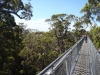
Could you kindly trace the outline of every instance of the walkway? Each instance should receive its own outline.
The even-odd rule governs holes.
[[[81,51],[80,51],[78,60],[72,75],[90,75],[89,62],[89,54],[87,48],[88,50],[87,45],[88,44],[84,42],[86,41],[84,41]]]

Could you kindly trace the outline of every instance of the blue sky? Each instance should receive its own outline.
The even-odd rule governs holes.
[[[69,14],[73,14],[77,16],[81,16],[80,11],[85,4],[86,4],[87,0],[31,0],[31,3],[33,7],[33,15],[34,15],[32,19],[37,20],[35,19],[44,18],[49,18],[54,14],[64,13]]]
[[[74,14],[75,16],[79,16],[79,17],[83,15],[80,13],[80,11],[85,4],[86,4],[87,0],[31,0],[31,3],[33,7],[32,11],[33,9],[33,16],[31,20],[26,22],[25,20],[21,20],[16,17],[16,22],[18,23],[19,22],[23,22],[28,25],[26,26],[31,29],[37,29],[41,31],[48,31],[49,26],[50,27],[47,23],[43,22],[46,21],[44,20],[49,18],[54,14],[61,14],[59,13]],[[26,1],[28,0],[23,0],[24,3],[28,2]]]

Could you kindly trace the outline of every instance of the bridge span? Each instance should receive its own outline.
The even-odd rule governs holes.
[[[65,52],[59,57],[56,59],[49,65],[37,75],[100,75],[100,55],[98,51],[93,44],[89,37],[88,38],[86,43],[83,36],[81,39]]]

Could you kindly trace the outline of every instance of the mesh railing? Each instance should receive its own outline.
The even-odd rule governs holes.
[[[75,66],[79,52],[81,49],[82,44],[84,40],[83,36],[81,39],[70,48],[59,57],[55,60],[48,66],[37,75],[71,75],[71,73],[73,69]]]
[[[91,74],[89,75],[100,75],[100,55],[98,51],[93,44],[90,39],[89,37],[88,39],[88,47],[90,60],[90,64]]]

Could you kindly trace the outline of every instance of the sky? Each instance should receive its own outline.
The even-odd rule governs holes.
[[[49,24],[45,22],[45,18],[46,19],[52,18],[50,17],[55,14],[60,14],[64,13],[70,15],[68,14],[73,14],[73,15],[81,17],[81,16],[84,14],[80,13],[80,11],[84,6],[87,2],[89,0],[31,0],[31,4],[33,8],[32,7],[33,15],[33,16],[30,21],[28,21],[22,20],[17,17],[15,17],[16,22],[18,23],[23,22],[26,26],[27,24],[27,28],[34,29],[36,29],[40,31],[49,31],[49,29],[47,29],[51,26]],[[22,3],[27,3],[27,0],[21,0],[24,2]]]

